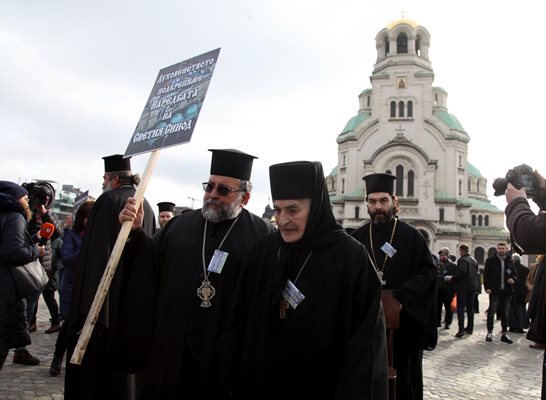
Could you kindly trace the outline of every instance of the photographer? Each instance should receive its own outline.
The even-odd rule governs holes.
[[[505,210],[507,226],[512,236],[514,244],[526,253],[535,254],[541,254],[546,253],[546,214],[544,210],[546,202],[546,180],[535,170],[532,175],[534,195],[531,199],[541,208],[537,216],[533,213],[527,200],[527,195],[525,187],[518,189],[508,182],[505,194],[508,205]],[[527,334],[527,338],[537,343],[546,343],[545,319],[546,315],[546,295],[543,274],[540,278],[537,274],[533,291],[536,291],[537,301],[536,317],[533,321]],[[542,397],[546,395],[545,379],[546,373],[546,366],[543,361],[542,386]],[[540,269],[544,271],[545,260],[543,258]]]
[[[32,217],[28,225],[28,229],[34,243],[40,243],[40,238],[39,233],[43,224],[50,223],[55,226],[55,231],[51,237],[45,243],[45,253],[40,260],[50,279],[43,291],[42,295],[50,313],[51,321],[51,326],[44,333],[50,333],[57,332],[60,328],[59,306],[55,297],[55,293],[58,287],[58,263],[52,248],[52,241],[62,237],[63,231],[60,223],[51,209],[55,196],[55,191],[53,187],[49,182],[43,181],[39,181],[34,183],[23,184],[29,193],[29,205],[32,213]],[[36,318],[39,295],[33,299],[27,300],[27,313],[29,321],[29,331],[36,331]]]

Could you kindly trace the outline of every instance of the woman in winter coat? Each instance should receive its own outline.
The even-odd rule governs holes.
[[[24,265],[39,258],[44,252],[44,247],[33,244],[27,228],[27,224],[31,214],[28,203],[28,193],[26,189],[12,182],[6,181],[0,181],[0,370],[7,357],[10,348],[15,348],[13,362],[25,365],[39,365],[39,360],[30,354],[26,348],[31,342],[26,314],[26,300],[19,298],[13,277],[10,270],[16,266]]]

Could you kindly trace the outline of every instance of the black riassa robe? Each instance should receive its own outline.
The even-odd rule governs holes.
[[[400,325],[394,334],[394,366],[397,371],[397,398],[404,399],[422,399],[422,350],[433,350],[437,342],[437,326],[436,316],[437,298],[436,269],[430,251],[424,238],[418,230],[403,221],[398,220],[394,238],[391,244],[397,251],[393,258],[388,258],[383,271],[383,280],[387,282],[382,289],[391,289],[395,297],[402,305],[400,316]],[[382,226],[372,225],[373,248],[379,269],[383,266],[385,254],[381,249],[385,242],[390,242],[394,223],[394,219]],[[352,236],[365,245],[373,259],[370,241],[369,228],[370,222],[352,232]]]
[[[155,308],[148,366],[144,377],[145,385],[143,399],[200,399],[219,398],[227,389],[220,382],[219,376],[227,367],[217,359],[225,351],[219,341],[227,326],[234,300],[235,288],[244,262],[252,246],[256,241],[275,229],[272,225],[243,209],[239,217],[220,250],[229,253],[220,275],[210,272],[209,279],[215,290],[215,295],[211,299],[212,306],[208,308],[201,307],[202,300],[198,298],[197,291],[203,280],[202,246],[205,222],[201,210],[189,211],[170,220],[149,242],[143,234],[137,234],[132,237],[126,249],[125,259],[133,258],[133,268],[148,270],[156,291]],[[234,221],[230,220],[218,223],[207,222],[205,261],[207,267],[216,249]]]
[[[65,399],[119,398],[114,387],[125,384],[126,379],[125,372],[137,372],[142,366],[130,365],[132,360],[126,359],[125,354],[132,354],[131,349],[114,348],[114,342],[126,332],[120,324],[120,308],[124,301],[128,280],[133,279],[131,270],[120,260],[110,286],[96,325],[80,366],[68,363],[65,379]],[[97,198],[85,228],[85,233],[76,267],[69,320],[64,323],[70,324],[70,331],[72,338],[67,355],[70,359],[78,338],[75,334],[82,329],[119,233],[121,226],[118,221],[119,214],[126,204],[127,198],[135,195],[135,188],[131,186],[123,186],[106,192]],[[144,200],[145,219],[143,226],[144,232],[151,236],[155,229],[155,218],[152,207]],[[119,390],[125,391],[123,387]]]
[[[273,233],[255,245],[246,264],[241,291],[242,322],[245,327],[238,389],[240,398],[251,399],[387,399],[386,376],[387,361],[384,318],[380,306],[380,285],[376,273],[368,262],[365,248],[348,234],[333,243],[315,248],[295,284],[305,297],[296,309],[288,308],[285,319],[280,318],[281,291],[286,283],[286,277],[294,281],[309,252],[304,250],[295,250],[289,263],[291,270],[284,272],[279,270],[284,263],[276,261],[285,249],[279,233]]]

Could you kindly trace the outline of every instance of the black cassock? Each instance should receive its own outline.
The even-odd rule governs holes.
[[[437,342],[436,310],[437,304],[436,269],[430,251],[424,238],[418,230],[401,220],[397,220],[396,229],[391,245],[397,251],[392,258],[387,258],[385,264],[385,253],[380,249],[386,242],[390,244],[395,219],[381,226],[372,224],[373,253],[370,242],[370,222],[354,231],[352,235],[367,247],[373,259],[374,252],[378,268],[383,270],[384,289],[391,289],[395,297],[402,305],[400,316],[400,325],[394,334],[394,366],[397,371],[397,398],[404,399],[422,399],[423,395],[422,380],[422,350],[433,350]]]
[[[340,240],[314,249],[306,264],[302,269],[309,252],[301,249],[294,251],[288,263],[278,262],[285,250],[279,233],[275,233],[265,238],[254,247],[246,265],[241,291],[241,324],[246,322],[239,378],[239,395],[244,399],[307,399],[316,398],[339,399],[386,399],[387,366],[384,318],[380,306],[380,285],[376,273],[368,262],[365,247],[343,232]],[[281,318],[281,292],[289,278],[305,297],[297,307],[286,310],[285,319]],[[288,271],[281,271],[283,265],[289,265]]]
[[[117,268],[81,365],[68,364],[65,380],[65,399],[122,398],[120,393],[128,391],[126,384],[127,376],[124,372],[135,372],[142,368],[131,364],[133,360],[124,357],[125,349],[120,348],[113,352],[114,344],[118,337],[125,334],[119,323],[121,307],[129,279],[133,279],[131,270],[125,267],[123,261],[119,261]],[[96,201],[87,223],[80,253],[76,266],[70,313],[70,317],[65,323],[70,324],[70,331],[72,338],[68,353],[69,360],[77,340],[77,334],[82,328],[89,311],[121,227],[118,221],[119,214],[124,207],[128,198],[135,195],[135,188],[131,186],[123,186],[103,193]],[[155,217],[152,209],[146,200],[144,200],[145,218],[143,226],[146,233],[151,236],[155,229]],[[133,354],[129,348],[128,354]]]
[[[155,294],[147,298],[136,299],[127,307],[134,307],[135,301],[141,309],[150,310],[149,304],[153,304],[150,314],[140,318],[141,323],[153,326],[153,331],[148,339],[150,352],[144,379],[144,399],[198,399],[218,398],[228,390],[219,377],[230,367],[219,360],[225,350],[218,341],[226,329],[233,304],[235,289],[242,267],[251,247],[256,241],[274,230],[272,225],[243,209],[235,223],[231,220],[218,223],[207,222],[207,233],[205,243],[205,265],[209,265],[214,252],[225,238],[220,250],[229,254],[220,274],[212,272],[207,276],[216,293],[210,300],[211,306],[206,308],[201,306],[202,301],[196,293],[204,278],[202,255],[205,221],[200,210],[186,212],[172,219],[150,240],[138,233],[132,237],[123,257],[127,263],[130,257],[133,268],[147,271],[150,275],[149,282],[153,282]],[[140,285],[146,287],[147,281],[131,284],[132,290]],[[138,350],[147,349],[143,341],[136,346]]]

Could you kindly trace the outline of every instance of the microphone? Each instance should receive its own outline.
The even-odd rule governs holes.
[[[52,223],[46,222],[41,226],[40,233],[40,239],[38,245],[42,246],[46,244],[47,240],[49,240],[52,236],[55,231],[55,227]]]

